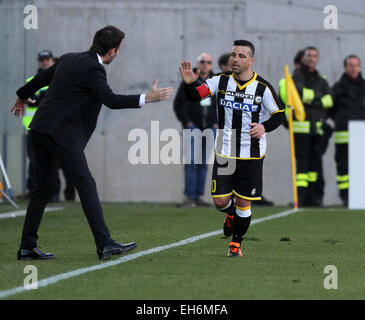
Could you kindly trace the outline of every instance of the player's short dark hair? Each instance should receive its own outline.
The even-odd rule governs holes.
[[[347,60],[352,58],[356,58],[359,62],[360,64],[361,62],[359,58],[359,57],[354,54],[351,54],[347,56],[344,60],[344,67],[348,66],[347,65]]]
[[[250,48],[252,54],[250,55],[253,57],[255,52],[255,48],[253,44],[250,41],[246,40],[235,40],[233,44],[235,46],[246,46]]]
[[[296,64],[300,64],[304,55],[305,50],[303,49],[304,50],[299,50],[296,54],[293,61],[295,65]]]
[[[124,38],[125,36],[124,32],[114,26],[110,25],[98,30],[95,34],[93,41],[93,43],[90,49],[92,51],[96,52],[100,55],[104,56],[109,50],[114,48],[118,48],[121,42]]]
[[[306,51],[309,50],[313,50],[317,51],[318,55],[319,54],[319,50],[315,47],[313,46],[309,46],[305,48],[304,51],[304,55]]]
[[[218,60],[218,64],[219,66],[222,65],[226,65],[230,62],[229,61],[231,54],[230,52],[226,53],[225,53],[220,56]]]

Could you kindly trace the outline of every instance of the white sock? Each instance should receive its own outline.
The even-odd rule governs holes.
[[[236,206],[236,213],[239,217],[243,218],[247,218],[251,216],[251,208],[250,206],[246,207],[240,207]]]

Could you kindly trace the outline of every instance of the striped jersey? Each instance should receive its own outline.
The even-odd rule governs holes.
[[[270,84],[255,72],[252,78],[245,82],[236,80],[232,72],[221,73],[206,80],[205,84],[208,88],[211,96],[217,95],[217,114],[219,130],[215,141],[215,151],[217,155],[225,157],[240,159],[259,159],[265,156],[266,148],[266,133],[259,139],[251,137],[249,133],[251,128],[249,125],[254,122],[261,123],[269,119],[272,114],[284,111],[275,92]]]

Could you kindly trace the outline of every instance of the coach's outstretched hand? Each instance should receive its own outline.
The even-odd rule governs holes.
[[[23,117],[24,115],[25,105],[28,103],[35,103],[35,100],[30,99],[30,98],[26,100],[21,100],[23,99],[18,98],[15,103],[10,112],[14,112],[14,115],[18,117],[19,117],[20,113]]]
[[[158,80],[155,80],[155,81],[150,92],[146,94],[145,101],[147,103],[152,102],[156,102],[165,100],[169,98],[170,98],[171,94],[172,94],[173,90],[171,87],[163,88],[158,89]]]
[[[181,66],[179,68],[180,73],[183,80],[186,84],[190,84],[196,81],[198,78],[200,74],[200,69],[198,69],[196,73],[193,72],[192,67],[190,61],[183,61],[181,64]]]

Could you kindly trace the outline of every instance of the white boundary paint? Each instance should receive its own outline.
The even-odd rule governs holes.
[[[60,281],[81,275],[90,272],[103,269],[136,259],[140,257],[172,248],[196,242],[196,241],[220,234],[222,233],[222,229],[218,230],[196,236],[192,237],[173,243],[167,245],[161,246],[131,254],[109,262],[103,263],[96,265],[75,270],[60,274],[38,281],[38,288],[47,286],[56,283]],[[265,217],[252,220],[251,225],[274,219],[287,216],[297,212],[303,211],[300,209],[297,210],[293,209],[286,211],[282,212],[272,215]],[[0,299],[5,298],[20,293],[28,291],[24,286],[20,286],[8,290],[0,291]]]
[[[0,219],[13,218],[21,216],[25,216],[26,214],[26,210],[19,210],[15,211],[3,213],[0,213]],[[50,207],[45,209],[45,212],[56,211],[60,211],[64,209],[63,207]]]

